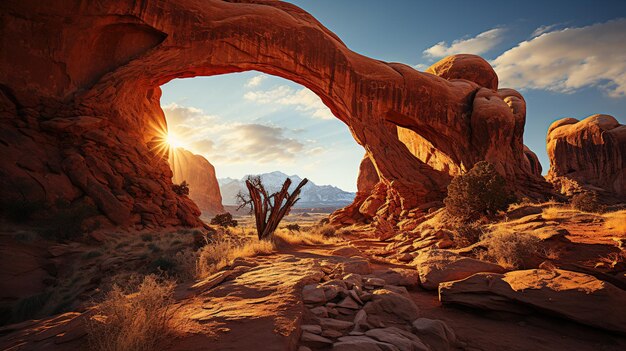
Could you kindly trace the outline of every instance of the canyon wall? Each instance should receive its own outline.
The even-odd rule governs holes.
[[[173,176],[172,181],[177,184],[186,181],[189,185],[189,195],[205,216],[212,216],[225,212],[222,202],[222,198],[214,167],[211,163],[202,156],[193,153],[183,148],[178,147],[171,151],[168,158],[169,164],[173,172]]]

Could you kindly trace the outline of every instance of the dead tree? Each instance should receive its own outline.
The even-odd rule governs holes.
[[[291,179],[287,178],[279,191],[269,195],[259,176],[249,176],[245,182],[249,192],[249,197],[240,192],[237,196],[238,201],[240,204],[239,209],[249,205],[255,216],[257,234],[259,239],[269,239],[276,229],[284,216],[288,214],[292,207],[299,199],[301,189],[308,181],[305,177],[290,195],[288,191],[291,184]]]

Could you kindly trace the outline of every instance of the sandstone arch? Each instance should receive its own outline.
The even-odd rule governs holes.
[[[171,79],[255,70],[289,79],[311,89],[350,129],[356,141],[364,147],[380,180],[374,191],[384,196],[384,205],[377,210],[381,215],[396,216],[423,203],[442,199],[452,172],[438,169],[399,140],[397,125],[429,141],[440,155],[446,155],[457,168],[467,168],[480,159],[489,159],[518,189],[540,194],[546,189],[539,185],[529,191],[527,184],[543,184],[530,168],[521,143],[520,124],[515,104],[504,101],[518,93],[495,91],[494,86],[482,87],[481,71],[494,72],[473,56],[463,62],[463,72],[443,77],[417,71],[406,65],[369,59],[348,49],[339,38],[304,11],[288,3],[274,1],[166,0],[157,2],[120,0],[106,2],[71,0],[43,4],[34,0],[7,1],[0,5],[2,20],[0,91],[3,154],[9,155],[0,165],[0,188],[8,201],[28,201],[52,204],[57,200],[94,202],[107,218],[117,224],[160,225],[182,223],[196,226],[198,211],[194,204],[171,193],[171,171],[151,148],[166,126],[159,104],[160,86]],[[16,44],[12,38],[24,38]]]

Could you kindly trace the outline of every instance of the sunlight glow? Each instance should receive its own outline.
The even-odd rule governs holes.
[[[170,147],[175,149],[176,148],[181,147],[183,146],[181,140],[175,135],[170,132],[171,133],[168,133],[165,140]]]

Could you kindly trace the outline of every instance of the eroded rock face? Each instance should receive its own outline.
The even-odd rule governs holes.
[[[583,187],[591,186],[593,190],[603,191],[626,202],[626,126],[619,124],[614,117],[607,115],[592,115],[580,121],[573,118],[567,118],[556,121],[550,126],[547,136],[547,149],[550,160],[550,168],[547,178],[562,192],[570,196],[574,190],[571,185],[577,183]]]
[[[466,279],[444,283],[439,286],[440,301],[445,304],[456,304],[490,310],[516,312],[523,312],[525,305],[585,324],[626,334],[626,320],[624,316],[626,312],[626,292],[608,283],[585,274],[557,269],[551,270],[534,269],[532,270],[513,271],[505,274],[485,273],[478,273]]]
[[[170,156],[168,160],[173,173],[172,181],[177,184],[186,181],[189,185],[189,196],[198,206],[201,211],[207,215],[214,215],[224,212],[219,186],[217,180],[214,166],[207,160],[203,156],[194,154],[191,152],[182,148],[176,148]]]
[[[0,162],[0,189],[7,203],[40,203],[48,209],[58,201],[91,200],[110,221],[119,225],[200,225],[198,208],[187,198],[174,195],[171,189],[171,172],[159,148],[167,126],[159,102],[161,85],[173,79],[254,70],[286,78],[310,88],[350,129],[357,143],[364,146],[380,180],[373,190],[377,195],[359,206],[359,215],[394,217],[421,204],[443,199],[451,173],[436,167],[406,147],[398,137],[397,125],[410,130],[429,142],[451,166],[446,169],[469,169],[475,162],[485,159],[494,164],[519,191],[540,195],[547,189],[528,185],[542,182],[528,167],[521,140],[523,126],[513,109],[522,102],[506,102],[509,95],[497,91],[497,76],[485,61],[475,56],[454,56],[442,69],[432,69],[437,75],[418,72],[409,66],[370,59],[350,51],[339,38],[304,11],[289,3],[260,1],[165,1],[141,3],[123,0],[50,3],[28,0],[1,3],[0,74],[0,146],[3,155],[10,155]],[[481,131],[470,135],[469,130]]]
[[[504,268],[496,264],[462,256],[447,250],[442,250],[433,249],[423,251],[414,261],[417,267],[421,284],[425,289],[432,290],[437,290],[441,283],[463,279],[480,272],[488,272],[501,273],[505,271]]]

